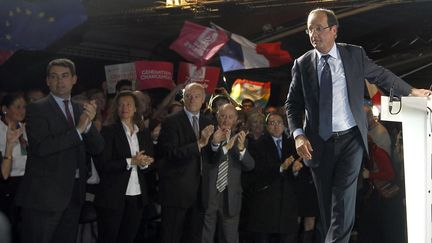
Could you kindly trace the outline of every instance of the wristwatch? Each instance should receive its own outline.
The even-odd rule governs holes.
[[[12,160],[12,156],[4,156],[3,159],[5,160],[10,159],[8,160]]]

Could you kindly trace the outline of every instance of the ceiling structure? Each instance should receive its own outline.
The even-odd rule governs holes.
[[[311,48],[307,37],[304,33],[307,14],[312,8],[325,7],[333,9],[337,13],[340,24],[338,41],[362,45],[370,57],[380,64],[405,77],[416,86],[426,86],[431,84],[424,80],[431,77],[432,66],[432,1],[350,1],[346,0],[330,1],[248,0],[186,0],[182,6],[167,7],[165,2],[158,1],[118,0],[88,0],[84,2],[88,15],[87,21],[52,44],[45,50],[41,52],[19,51],[0,68],[0,89],[13,90],[44,84],[44,70],[47,63],[53,57],[65,56],[70,57],[76,62],[80,78],[86,81],[81,89],[98,86],[104,79],[104,65],[141,60],[166,60],[175,63],[183,59],[168,47],[177,36],[185,20],[208,26],[212,22],[234,33],[242,35],[255,42],[263,42],[282,41],[282,48],[290,52],[295,58]],[[226,76],[252,76],[286,80],[289,76],[290,65],[274,69],[238,71],[226,74]],[[209,64],[219,65],[218,58],[214,58]]]

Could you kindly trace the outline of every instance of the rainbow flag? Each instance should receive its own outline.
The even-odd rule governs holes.
[[[253,100],[255,104],[260,106],[265,107],[269,101],[271,89],[271,82],[262,82],[254,81],[243,79],[236,79],[232,86],[230,95],[236,102],[241,103],[242,100],[246,98]]]

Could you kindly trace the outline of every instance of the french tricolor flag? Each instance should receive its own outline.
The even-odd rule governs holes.
[[[282,50],[280,46],[281,42],[269,43],[264,43],[256,44],[239,35],[231,33],[230,39],[219,52],[222,67],[224,72],[243,69],[263,68],[270,67],[277,67],[291,62],[292,58],[288,51]]]
[[[366,79],[365,81],[368,91],[370,99],[371,99],[372,105],[376,106],[380,106],[381,102],[381,93],[377,86],[373,84],[369,83],[368,79],[367,81]]]

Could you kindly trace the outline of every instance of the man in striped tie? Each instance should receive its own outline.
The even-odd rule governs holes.
[[[242,131],[234,135],[230,133],[237,123],[238,114],[234,106],[230,104],[226,104],[219,108],[217,115],[218,127],[213,136],[211,144],[214,154],[210,163],[204,165],[204,196],[205,200],[204,205],[207,206],[205,215],[202,238],[202,242],[210,243],[214,242],[215,233],[221,242],[234,243],[238,242],[238,227],[242,196],[241,177],[242,170],[248,171],[254,168],[255,162],[245,147],[246,132]],[[217,228],[218,232],[214,233]]]

